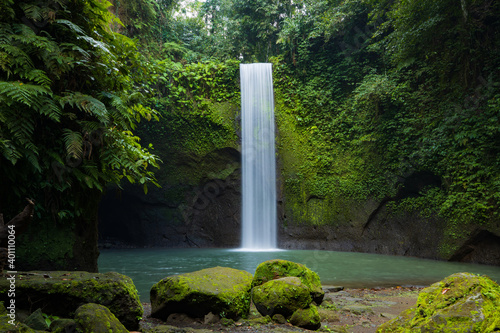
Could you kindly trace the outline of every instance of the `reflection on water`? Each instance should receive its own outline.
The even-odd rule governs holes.
[[[311,250],[288,250],[265,252],[248,252],[224,249],[126,249],[122,250],[102,250],[98,262],[101,273],[113,271],[126,275],[132,278],[139,292],[141,301],[149,303],[149,291],[153,284],[170,275],[185,273],[216,266],[222,266],[245,270],[253,274],[256,268],[261,262],[272,259],[283,259],[301,263],[318,273],[323,284],[339,285],[352,288],[406,285],[428,285],[438,281],[449,275],[459,272],[468,272],[487,275],[496,281],[500,282],[500,267],[480,265],[445,262],[405,257],[389,256],[370,254]]]

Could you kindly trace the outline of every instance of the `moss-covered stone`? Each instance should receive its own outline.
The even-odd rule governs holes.
[[[152,328],[147,329],[143,330],[143,333],[209,333],[213,332],[212,330],[204,329],[197,329],[186,327],[177,327],[169,325],[159,325]]]
[[[286,317],[290,316],[298,309],[304,308],[308,307],[312,300],[309,288],[297,277],[285,277],[278,279],[269,281],[252,289],[252,300],[259,312],[264,316],[272,316],[276,314],[281,314]]]
[[[303,309],[299,309],[294,312],[290,318],[289,321],[292,325],[311,330],[316,330],[321,327],[321,319],[316,306],[312,305],[310,307]]]
[[[312,298],[318,305],[323,301],[324,294],[318,274],[301,264],[279,259],[274,260],[270,260],[262,263],[257,267],[252,283],[252,287],[258,286],[269,281],[283,277],[298,277],[309,290]]]
[[[14,321],[14,325],[12,325],[11,318],[10,319],[6,314],[0,315],[0,332],[15,333],[31,333],[44,332],[35,330],[24,324],[17,322],[19,321]]]
[[[456,273],[442,280],[421,291],[415,306],[403,312],[396,318],[380,326],[376,332],[400,332],[404,333],[417,332],[477,332],[486,333],[500,330],[500,286],[487,277],[466,273]]]
[[[0,315],[6,315],[7,313],[7,309],[5,307],[3,302],[0,302]]]
[[[235,318],[247,316],[249,312],[252,276],[249,272],[223,267],[214,267],[190,273],[172,276],[165,278],[153,286],[150,293],[152,310],[152,317],[166,320],[171,313],[185,313],[194,317],[202,317],[210,312],[217,314],[222,317]]]
[[[127,329],[123,325],[108,308],[98,304],[90,303],[81,306],[76,310],[75,317],[75,321],[79,329],[84,333],[128,333]]]
[[[32,304],[36,304],[47,314],[63,317],[72,317],[78,307],[87,303],[97,303],[108,307],[111,311],[129,330],[137,330],[139,321],[142,317],[143,311],[135,286],[129,277],[113,272],[101,274],[97,273],[53,271],[49,272],[21,272],[17,274],[16,283],[16,309],[32,309]],[[0,279],[0,301],[7,302],[9,285],[7,279]]]
[[[97,261],[99,254],[97,243],[98,234],[97,229],[99,204],[102,192],[96,189],[85,191],[73,191],[72,197],[67,204],[72,201],[82,214],[69,215],[61,219],[61,223],[55,223],[51,214],[42,214],[36,217],[34,222],[16,239],[16,268],[21,271],[40,270],[78,270],[92,272],[98,272]],[[66,208],[60,207],[61,210],[72,209],[65,205]]]
[[[54,333],[60,333],[75,332],[76,330],[76,323],[74,319],[60,318],[51,322],[50,327],[50,331]]]

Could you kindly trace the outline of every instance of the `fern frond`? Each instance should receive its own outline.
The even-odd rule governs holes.
[[[12,69],[20,67],[25,68],[33,68],[34,64],[28,54],[18,47],[13,45],[8,44],[0,43],[0,52],[3,53],[3,57],[5,58],[6,66],[2,66],[2,70],[3,70],[9,74],[12,73]]]
[[[46,9],[43,9],[36,5],[27,3],[21,3],[20,6],[24,13],[26,17],[27,18],[36,22],[40,22],[44,20],[47,14],[46,13]]]
[[[22,157],[27,159],[37,171],[41,172],[41,170],[38,159],[38,147],[34,144],[33,139],[34,139],[33,135],[35,127],[35,119],[28,113],[16,109],[11,112],[5,112],[5,123],[7,126],[9,133],[8,134],[10,141],[7,146],[4,147],[5,149],[15,147],[16,152],[11,155],[16,161]],[[11,159],[12,163],[15,160]],[[7,150],[7,157],[9,154]]]
[[[78,132],[75,132],[69,129],[63,129],[63,139],[65,146],[67,154],[72,158],[78,159],[82,158],[83,154],[83,141],[82,134]]]
[[[61,156],[57,153],[53,151],[49,150],[44,153],[46,154],[54,161],[60,164],[60,165],[64,165],[64,162]]]
[[[62,19],[58,19],[55,21],[58,25],[59,24],[63,25],[67,27],[75,33],[79,35],[83,35],[86,36],[86,34],[84,30],[81,27],[74,23],[68,20]]]
[[[15,34],[14,33],[10,24],[5,23],[1,22],[3,23],[0,23],[0,44],[10,44],[11,40],[11,35]],[[1,7],[1,2],[0,5]]]
[[[0,95],[4,95],[7,97],[6,104],[11,106],[13,102],[18,102],[26,105],[32,107],[36,101],[37,98],[42,95],[51,95],[51,91],[45,87],[37,85],[29,84],[25,84],[19,81],[13,82],[0,81]]]
[[[85,177],[86,183],[90,188],[94,187],[102,192],[103,188],[103,187],[100,181],[100,173],[98,168],[95,164],[91,163],[85,163],[84,167],[83,165],[83,169],[85,172]]]
[[[7,119],[6,124],[11,133],[13,139],[15,139],[16,143],[23,148],[26,149],[35,151],[37,154],[37,147],[33,144],[32,140],[35,126],[35,120],[30,116],[20,112],[19,116],[12,116]]]
[[[112,56],[112,54],[108,48],[107,49],[107,44],[106,44],[95,39],[91,37],[84,35],[85,36],[80,36],[76,38],[78,39],[82,39],[86,41],[88,43],[95,48],[99,49],[108,54]]]
[[[21,158],[22,155],[15,147],[10,140],[0,138],[0,151],[4,157],[14,165],[15,165],[17,161]]]
[[[51,98],[44,97],[40,97],[42,98],[39,98],[40,104],[38,111],[39,113],[44,115],[48,117],[52,120],[56,122],[59,122],[62,115],[62,111],[58,104]]]
[[[69,50],[78,52],[83,58],[89,60],[91,57],[90,53],[86,51],[80,47],[74,44],[70,43],[63,43],[61,44],[60,45],[62,50]]]
[[[14,5],[14,0],[4,0],[0,1],[0,21],[7,21],[5,20],[10,19],[14,18],[15,14],[14,10],[12,7],[13,3]]]
[[[28,71],[24,70],[20,71],[20,74],[19,72],[20,77],[27,80],[32,81],[50,90],[50,86],[52,82],[48,77],[45,72],[45,71],[37,69],[33,69]]]
[[[68,94],[60,99],[59,101],[62,107],[68,104],[73,107],[76,107],[81,110],[89,113],[97,117],[97,118],[101,123],[106,124],[109,122],[109,116],[108,111],[105,105],[100,101],[93,97],[79,93],[78,92]]]
[[[82,131],[89,133],[99,132],[103,132],[104,131],[103,124],[99,122],[89,121],[80,121],[78,122],[82,129]]]
[[[41,173],[42,172],[41,168],[39,164],[38,158],[38,154],[35,154],[35,152],[31,150],[28,150],[24,152],[24,154],[27,159],[36,170]]]

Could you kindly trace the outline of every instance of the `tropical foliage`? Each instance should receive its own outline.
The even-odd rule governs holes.
[[[75,204],[74,194],[95,190],[102,191],[106,183],[119,183],[123,178],[145,185],[156,182],[150,167],[158,167],[158,158],[139,144],[139,138],[132,133],[140,120],[157,118],[156,112],[142,104],[147,94],[139,87],[144,69],[133,41],[110,30],[110,24],[121,24],[106,8],[111,4],[100,0],[80,1],[57,0],[42,2],[28,0],[16,1],[2,1],[0,33],[0,163],[2,198],[10,198],[9,202],[22,202],[15,198],[29,196],[41,203],[39,212],[49,208],[57,218],[82,213]]]
[[[285,131],[295,140],[294,149],[306,158],[290,169],[285,190],[304,204],[311,197],[325,198],[333,207],[346,197],[361,199],[369,197],[394,198],[390,207],[440,216],[448,221],[447,232],[450,240],[462,237],[478,225],[493,225],[499,220],[500,188],[500,122],[499,118],[500,52],[500,5],[492,0],[432,1],[402,0],[375,0],[223,1],[211,0],[198,5],[198,18],[177,18],[178,22],[196,21],[197,28],[190,30],[196,38],[185,39],[181,36],[173,42],[196,55],[193,59],[233,57],[249,61],[270,61],[274,62],[276,95],[280,112],[291,117],[279,119],[282,136]],[[406,198],[398,196],[407,176],[420,173],[433,175],[441,181]],[[212,51],[211,45],[222,45],[223,54]],[[300,144],[301,138],[310,143]]]
[[[333,205],[346,198],[363,199],[370,197],[393,199],[392,208],[420,211],[447,219],[449,239],[463,237],[462,232],[471,226],[495,224],[499,221],[500,165],[500,2],[490,0],[270,0],[193,0],[184,8],[175,0],[138,0],[116,1],[111,9],[104,0],[75,1],[53,0],[41,4],[35,0],[7,1],[0,3],[0,137],[2,190],[11,189],[19,196],[42,190],[61,194],[74,188],[93,189],[125,178],[145,184],[155,180],[148,166],[157,166],[157,158],[141,145],[132,131],[139,119],[155,119],[157,109],[171,129],[194,124],[191,130],[213,142],[222,142],[230,137],[221,119],[214,120],[213,103],[238,102],[238,61],[273,61],[277,104],[283,117],[278,119],[283,134],[285,130],[302,158],[295,160],[285,186],[300,202],[312,197],[324,198]],[[429,173],[441,181],[413,196],[397,197],[405,178],[414,173]],[[140,126],[143,134],[152,134],[158,126]],[[213,124],[222,125],[220,138],[212,135]],[[195,134],[182,137],[188,147]],[[135,41],[112,31],[119,31]],[[136,42],[142,51],[137,53]]]

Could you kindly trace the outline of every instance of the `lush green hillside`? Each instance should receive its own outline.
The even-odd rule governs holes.
[[[238,62],[266,61],[274,63],[278,156],[281,174],[280,224],[283,231],[290,225],[338,232],[347,243],[353,236],[359,244],[366,240],[365,231],[397,220],[403,230],[408,216],[438,230],[436,251],[424,255],[450,259],[462,245],[484,231],[491,237],[500,237],[500,4],[490,0],[345,0],[254,1],[238,0],[191,1],[184,9],[176,0],[128,0],[119,2],[54,0],[42,5],[30,0],[6,1],[0,5],[0,136],[1,208],[7,219],[22,209],[26,196],[36,199],[32,233],[26,236],[34,246],[21,251],[28,255],[47,252],[56,234],[49,231],[55,226],[82,234],[80,227],[94,235],[98,201],[107,184],[127,182],[156,183],[151,169],[162,159],[164,165],[156,176],[163,189],[155,191],[164,201],[175,195],[180,208],[194,204],[196,186],[201,188],[215,178],[223,178],[238,171],[231,158],[213,163],[220,151],[238,149],[237,106],[239,102]],[[76,242],[59,237],[58,257],[62,262],[79,250]],[[400,243],[412,242],[410,226]],[[403,248],[392,252],[418,255],[419,247],[407,253]],[[136,125],[142,119],[156,119],[160,122],[142,122],[137,132]],[[184,216],[179,223],[188,223],[182,210],[173,215]],[[375,246],[353,250],[378,251]],[[153,141],[156,155],[146,148]],[[37,230],[44,230],[44,237],[37,237]],[[185,184],[188,193],[177,190]],[[350,230],[340,234],[335,228]]]

